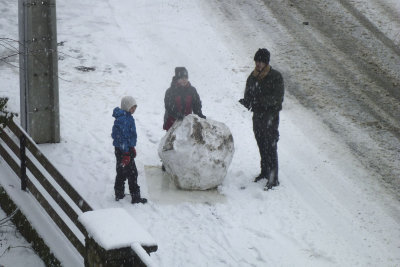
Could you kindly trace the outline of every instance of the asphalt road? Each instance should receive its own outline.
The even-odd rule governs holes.
[[[344,140],[366,165],[379,173],[384,180],[398,192],[400,192],[400,81],[400,48],[383,33],[347,0],[340,0],[328,4],[323,1],[287,1],[286,6],[278,4],[278,1],[264,1],[268,7],[276,14],[278,19],[308,52],[312,61],[324,63],[319,65],[321,70],[337,85],[312,88],[306,91],[298,90],[294,87],[289,89],[305,106],[313,108],[323,117],[331,129],[343,136]],[[327,51],[324,46],[316,46],[314,38],[308,34],[298,34],[295,29],[294,24],[298,25],[298,21],[289,19],[293,12],[299,12],[306,21],[335,47],[339,53]],[[350,119],[352,125],[342,124],[329,115],[332,111]],[[351,132],[350,127],[360,128],[367,133],[371,139],[367,140],[359,139],[358,135]],[[386,13],[395,20],[399,20],[399,16],[395,17],[395,13]],[[326,112],[326,101],[334,105]],[[345,62],[341,61],[341,57],[346,58]]]
[[[400,10],[394,10],[380,0],[368,1],[379,6],[379,11],[368,10],[366,5],[359,1],[341,0],[322,1],[318,0],[301,1],[297,0],[266,0],[252,2],[237,0],[216,2],[213,7],[226,17],[222,24],[229,29],[224,38],[232,44],[232,50],[251,49],[249,42],[266,44],[273,53],[271,57],[271,64],[282,71],[285,79],[287,93],[291,94],[304,106],[316,112],[326,125],[342,139],[366,167],[387,187],[388,191],[400,198],[400,37],[395,35],[395,29],[400,23]],[[386,27],[391,22],[392,28]]]

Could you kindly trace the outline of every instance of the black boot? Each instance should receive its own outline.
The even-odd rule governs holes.
[[[132,196],[132,198],[131,203],[133,204],[140,203],[144,204],[147,203],[147,199],[145,198],[141,198],[139,194],[138,196]]]
[[[124,198],[124,194],[123,196],[115,196],[115,200],[118,201]]]
[[[261,173],[261,174],[256,177],[255,176],[254,182],[256,183],[261,180],[264,179],[266,179],[266,175],[265,175]]]
[[[279,181],[271,182],[268,181],[264,188],[265,191],[272,189],[274,187],[279,186]]]
[[[125,195],[124,193],[117,193],[116,191],[115,196],[115,200],[118,201],[121,199],[122,199],[126,196]]]

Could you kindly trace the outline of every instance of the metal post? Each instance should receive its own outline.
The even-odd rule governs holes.
[[[55,0],[19,0],[20,70],[21,123],[23,127],[30,135],[36,143],[54,143],[60,141],[59,115],[58,70],[57,40],[56,27],[56,9]]]
[[[21,189],[25,191],[26,191],[27,184],[26,167],[26,148],[25,150],[26,144],[26,137],[23,135],[21,135],[20,138],[20,155],[21,167],[20,165],[21,171]]]

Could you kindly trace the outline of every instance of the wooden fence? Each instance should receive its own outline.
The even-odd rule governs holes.
[[[46,198],[37,187],[28,177],[25,170],[28,169],[34,177],[41,185],[75,225],[81,232],[85,236],[87,236],[86,230],[77,219],[79,215],[71,206],[66,199],[65,194],[60,193],[49,181],[34,163],[27,155],[26,150],[28,150],[34,158],[51,176],[82,212],[91,211],[92,209],[89,205],[69,183],[39,149],[36,144],[32,141],[20,127],[11,120],[7,125],[16,138],[14,138],[4,130],[0,130],[0,137],[8,147],[20,161],[20,165],[15,161],[13,157],[6,148],[0,145],[0,154],[11,168],[21,180],[21,189],[24,190],[28,189],[76,249],[83,257],[85,252],[85,246],[65,222],[63,218],[59,215]],[[13,140],[19,139],[19,145]]]
[[[76,234],[76,228],[74,232],[67,224],[63,218],[49,202],[48,200],[31,180],[27,175],[27,169],[57,204],[84,236],[88,238],[87,232],[84,227],[78,220],[79,215],[68,202],[68,198],[73,201],[82,212],[91,211],[91,207],[70,184],[39,149],[33,140],[12,120],[7,125],[6,129],[0,129],[0,137],[8,149],[0,143],[0,154],[15,173],[21,180],[21,189],[26,190],[28,189],[67,238],[80,254],[85,258],[85,244],[80,240]],[[53,179],[65,193],[60,192],[48,179],[40,169],[44,169]],[[158,249],[155,247],[145,248],[148,253]],[[20,164],[14,159],[19,158]],[[36,164],[42,165],[39,168]],[[29,158],[32,154],[33,159]],[[30,153],[28,156],[27,149]],[[7,128],[11,131],[6,130]]]

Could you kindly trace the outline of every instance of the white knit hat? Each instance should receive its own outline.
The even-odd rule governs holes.
[[[121,100],[121,109],[127,111],[129,111],[133,106],[137,106],[136,100],[131,96],[124,96]]]

